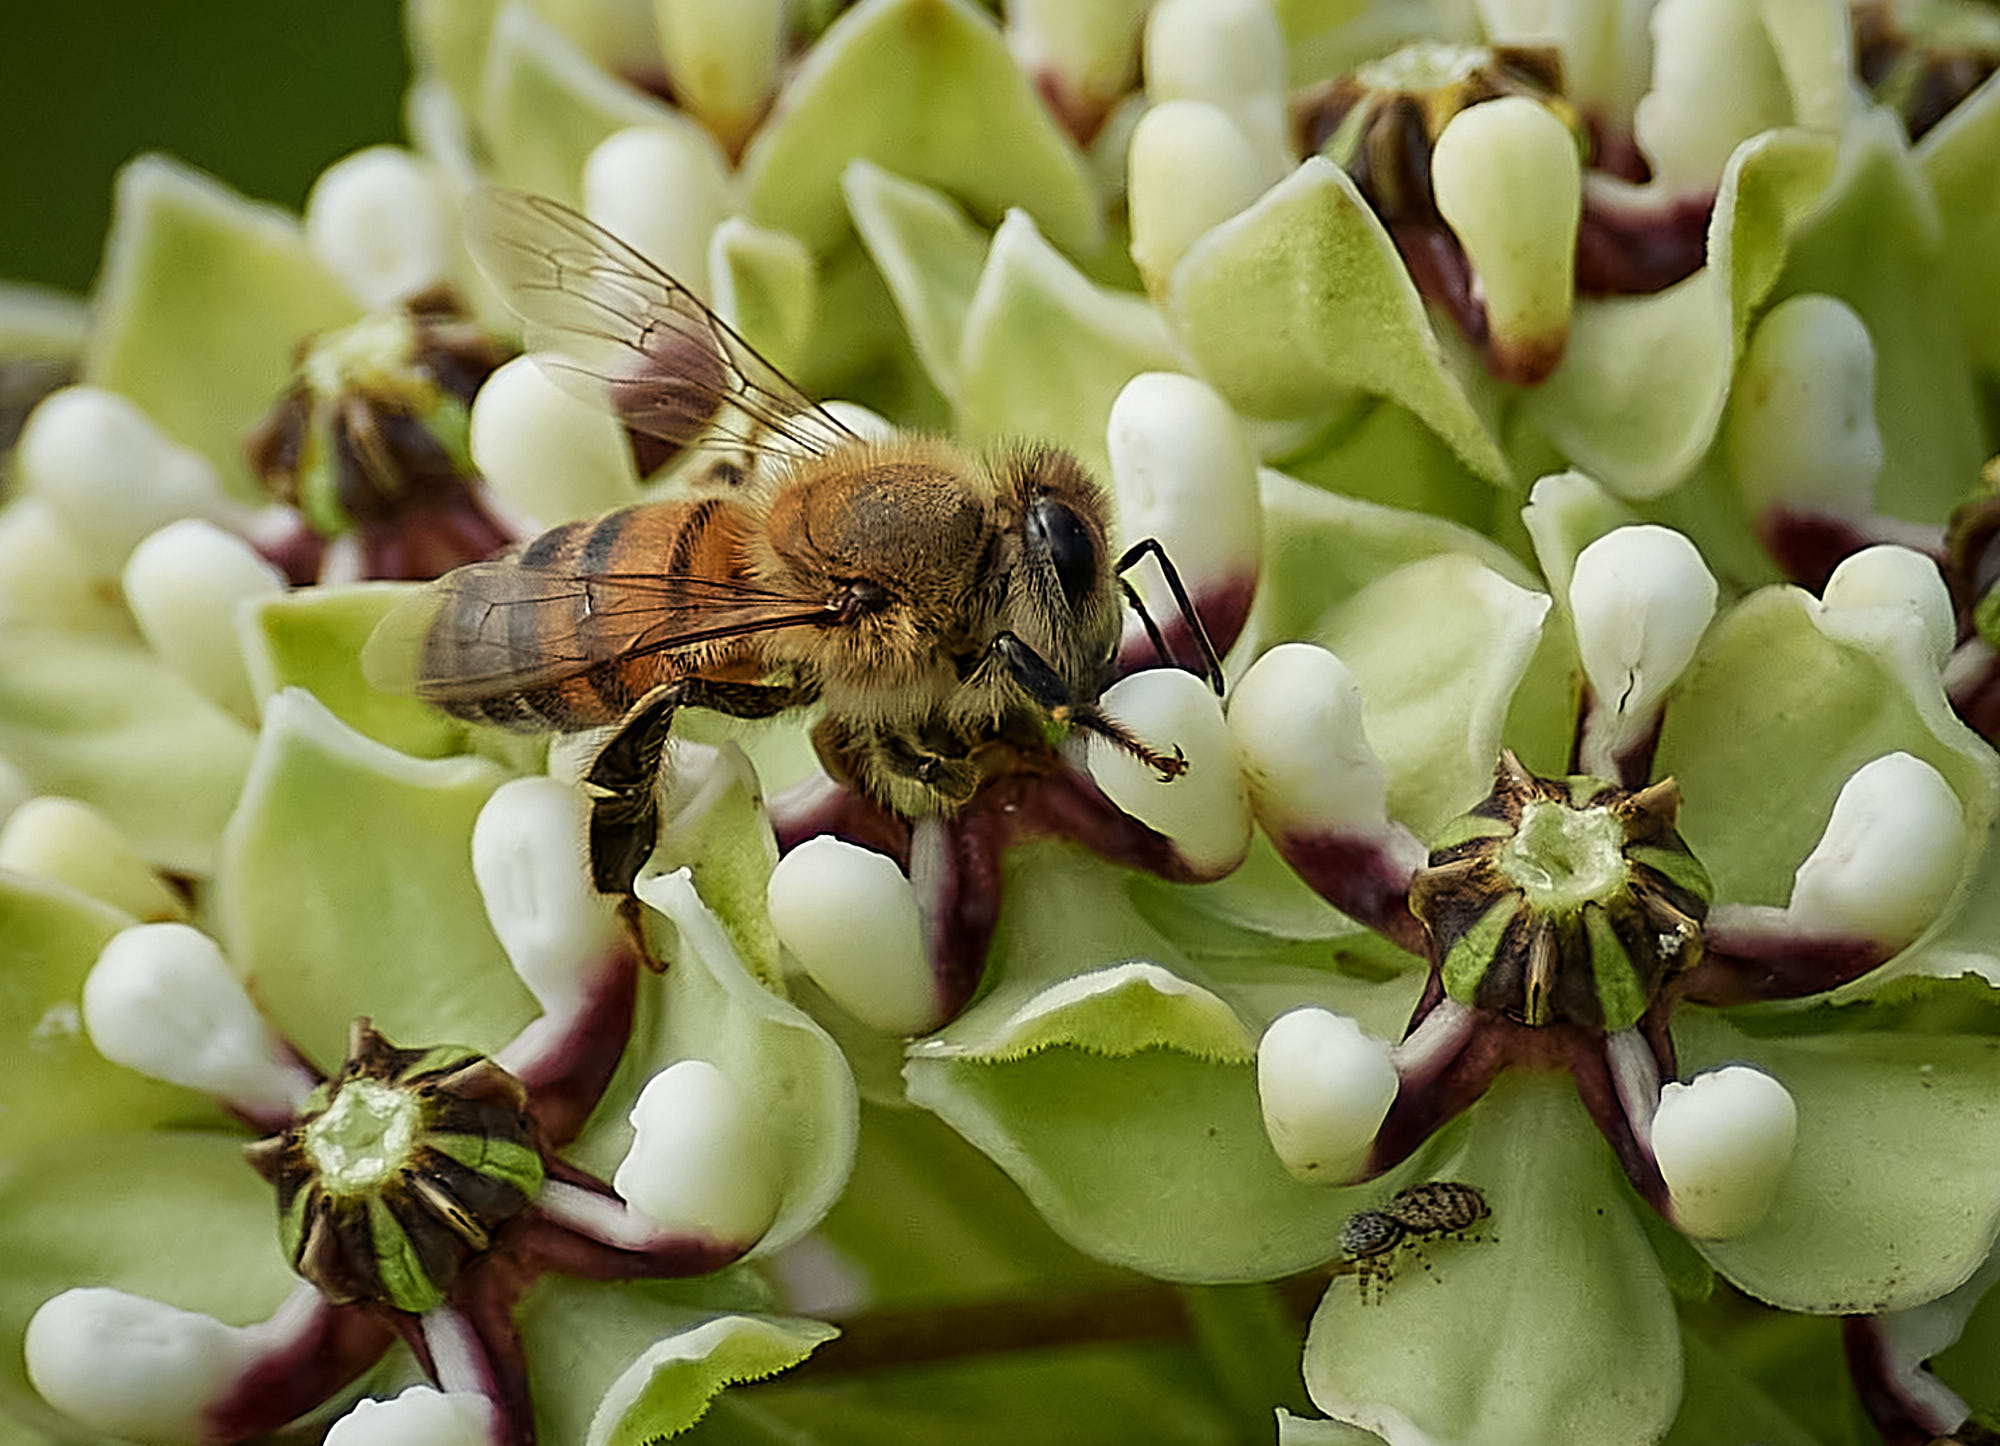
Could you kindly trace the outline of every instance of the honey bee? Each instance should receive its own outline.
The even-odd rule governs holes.
[[[812,741],[830,774],[907,817],[958,808],[997,772],[1052,749],[1053,723],[1098,734],[1173,779],[1186,762],[1148,747],[1098,708],[1123,630],[1120,596],[1139,606],[1121,574],[1150,552],[1159,561],[1219,692],[1220,665],[1163,551],[1150,539],[1111,557],[1106,497],[1076,458],[1052,446],[1017,446],[984,458],[937,436],[863,437],[799,390],[685,287],[596,224],[551,200],[500,190],[477,195],[467,224],[477,260],[527,323],[527,343],[555,379],[608,403],[626,425],[677,450],[698,444],[732,446],[744,458],[729,484],[556,527],[502,557],[450,571],[389,614],[365,647],[363,666],[376,685],[410,691],[461,718],[532,731],[613,730],[590,764],[589,862],[597,889],[625,897],[657,841],[657,779],[672,717],[685,706],[756,719],[820,703]]]

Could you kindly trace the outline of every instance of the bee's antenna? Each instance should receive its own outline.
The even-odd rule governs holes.
[[[1129,585],[1124,585],[1121,576],[1136,565],[1148,552],[1156,558],[1182,617],[1192,633],[1203,665],[1202,672],[1219,698],[1225,692],[1225,679],[1219,658],[1203,622],[1191,601],[1176,568],[1157,539],[1146,538],[1130,546],[1118,561],[1115,572],[1120,575],[1127,597],[1132,599],[1156,648],[1167,661],[1172,662],[1158,630],[1143,608],[1139,606]]]

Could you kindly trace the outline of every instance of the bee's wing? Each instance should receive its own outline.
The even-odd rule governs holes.
[[[409,595],[383,619],[362,649],[362,671],[374,687],[442,703],[469,703],[555,684],[601,665],[775,630],[830,622],[835,611],[827,605],[728,581],[641,574],[585,574],[526,566],[504,559],[463,566]]]
[[[854,434],[815,403],[680,283],[631,247],[585,217],[549,198],[488,186],[475,192],[467,206],[467,245],[483,271],[526,322],[526,344],[557,383],[613,410],[631,427],[682,447],[709,432],[746,446],[770,445],[772,438],[815,455]],[[750,421],[753,436],[729,436],[725,414],[731,406]]]

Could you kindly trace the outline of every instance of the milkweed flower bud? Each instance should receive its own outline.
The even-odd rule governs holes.
[[[1875,359],[1872,341],[1860,317],[1842,301],[1822,294],[1795,295],[1773,307],[1760,322],[1747,347],[1731,403],[1730,449],[1739,486],[1753,513],[1778,508],[1859,520],[1873,514],[1875,484],[1884,460],[1884,444],[1875,419]]]
[[[1180,776],[1164,780],[1155,768],[1101,736],[1089,739],[1088,766],[1094,782],[1123,812],[1172,839],[1179,853],[1198,874],[1217,877],[1236,867],[1248,850],[1252,824],[1249,802],[1219,702],[1202,678],[1176,668],[1157,668],[1130,675],[1108,688],[1100,702],[1105,713],[1159,752],[1179,750],[1187,766]]]
[[[1344,663],[1328,650],[1307,643],[1286,643],[1266,652],[1239,680],[1232,695],[1228,721],[1258,818],[1272,834],[1378,829],[1386,822],[1387,772],[1365,736],[1361,689]]]
[[[1284,39],[1272,7],[1263,0],[1161,0],[1148,15],[1143,48],[1147,95],[1155,103],[1184,98],[1209,102],[1224,111],[1248,142],[1255,166],[1254,175],[1259,190],[1280,178],[1293,161],[1286,135]]]
[[[96,1431],[158,1442],[200,1442],[212,1439],[207,1429],[206,1408],[226,1395],[242,1371],[253,1362],[262,1342],[251,1329],[228,1326],[209,1316],[105,1287],[68,1290],[44,1303],[28,1323],[23,1351],[29,1378],[45,1399],[77,1422]]]
[[[450,281],[453,232],[438,185],[423,161],[398,146],[372,146],[334,163],[320,175],[307,199],[304,221],[308,241],[318,255],[364,305],[372,309],[396,305]]]
[[[1301,1179],[1337,1184],[1353,1177],[1364,1164],[1372,1142],[1398,1092],[1399,1083],[1388,1045],[1366,1034],[1353,1020],[1320,1008],[1308,1007],[1284,1013],[1268,1028],[1258,1046],[1258,1086],[1264,1127],[1275,1151],[1290,1173]]]
[[[1251,144],[1225,110],[1204,100],[1176,99],[1153,106],[1138,121],[1129,144],[1127,192],[1131,235],[1130,252],[1149,290],[1158,295],[1183,255],[1201,235],[1247,208],[1262,190],[1260,171]]]
[[[170,441],[137,406],[115,393],[78,385],[53,394],[31,415],[19,440],[16,460],[23,492],[46,500],[78,542],[90,566],[99,576],[114,577],[136,543],[159,528],[182,517],[201,517],[227,525],[242,518],[244,510],[224,498],[212,466],[199,453]]]
[[[1936,916],[1957,885],[1967,844],[1962,805],[1948,783],[1931,765],[1901,751],[1875,759],[1857,770],[1840,790],[1821,841],[1797,870],[1788,912],[1793,924],[1809,934],[1862,935],[1893,953],[1916,937]]]
[[[1956,617],[1948,588],[1935,561],[1909,548],[1882,543],[1850,555],[1835,568],[1822,592],[1822,602],[1830,609],[1849,612],[1888,608],[1908,617],[1917,629],[1928,657],[1941,671],[1956,644]]]
[[[325,1438],[325,1446],[493,1446],[492,1410],[484,1396],[465,1392],[441,1392],[427,1386],[414,1386],[387,1400],[361,1400],[351,1411],[332,1424]]]
[[[825,834],[802,842],[777,862],[766,889],[773,928],[813,981],[840,1006],[871,1027],[892,1035],[925,1033],[939,1024],[941,1012],[925,947],[924,925],[912,883],[889,857]]]
[[[1593,542],[1577,556],[1568,594],[1579,656],[1594,695],[1581,758],[1587,771],[1605,778],[1621,777],[1617,756],[1650,734],[1666,696],[1689,664],[1715,610],[1718,587],[1697,550],[1684,536],[1667,528],[1643,525],[1618,528]]]
[[[732,211],[726,162],[712,139],[691,126],[632,127],[610,135],[591,152],[583,172],[584,208],[592,219],[706,299],[710,298],[709,243],[713,230]]]
[[[736,1086],[715,1065],[693,1059],[682,1061],[655,1075],[642,1091],[629,1116],[636,1135],[613,1180],[614,1186],[631,1207],[664,1230],[708,1235],[727,1241],[753,1241],[762,1236],[775,1218],[779,1201],[776,1172],[763,1136]]]
[[[168,524],[139,543],[125,564],[123,583],[126,600],[147,642],[173,668],[211,700],[254,724],[259,712],[239,639],[238,618],[242,602],[285,591],[285,579],[246,542],[206,521],[191,518]]]
[[[588,804],[580,791],[551,777],[515,778],[494,791],[482,809],[472,832],[472,865],[491,924],[515,970],[546,1011],[559,1014],[573,1007],[588,983],[588,972],[614,943],[619,929],[613,901],[594,890],[577,847],[585,835]]]
[[[1582,201],[1581,170],[1576,138],[1565,123],[1544,106],[1524,96],[1505,96],[1458,112],[1439,135],[1429,165],[1437,209],[1458,238],[1476,274],[1491,333],[1490,359],[1498,374],[1526,385],[1542,381],[1557,367],[1566,346],[1574,289],[1574,261]]]
[[[1765,1216],[1789,1165],[1797,1134],[1796,1107],[1789,1092],[1777,1079],[1752,1067],[1736,1065],[1704,1073],[1688,1083],[1665,1084],[1651,1127],[1651,1147],[1669,1192],[1675,1224],[1686,1233],[1705,1238],[1722,1238],[1746,1232]]]
[[[474,463],[493,490],[528,517],[547,524],[598,513],[637,500],[639,480],[625,433],[611,413],[567,392],[551,381],[530,356],[521,356],[500,366],[480,389],[471,407],[469,448]]]
[[[179,897],[145,861],[113,823],[95,808],[74,799],[46,795],[23,803],[9,815],[0,831],[0,868],[56,880],[142,920],[153,922],[180,920],[186,913]]]

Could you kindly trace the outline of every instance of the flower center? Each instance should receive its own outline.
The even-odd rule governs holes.
[[[1527,804],[1517,832],[1499,849],[1495,861],[1500,872],[1515,883],[1531,907],[1557,914],[1573,913],[1587,903],[1607,901],[1625,887],[1630,873],[1622,850],[1627,838],[1624,825],[1608,808],[1575,809],[1551,800]]]
[[[421,1125],[417,1099],[406,1091],[369,1079],[350,1080],[337,1094],[328,1110],[304,1128],[304,1147],[325,1189],[334,1194],[358,1194],[383,1184],[406,1165]]]

